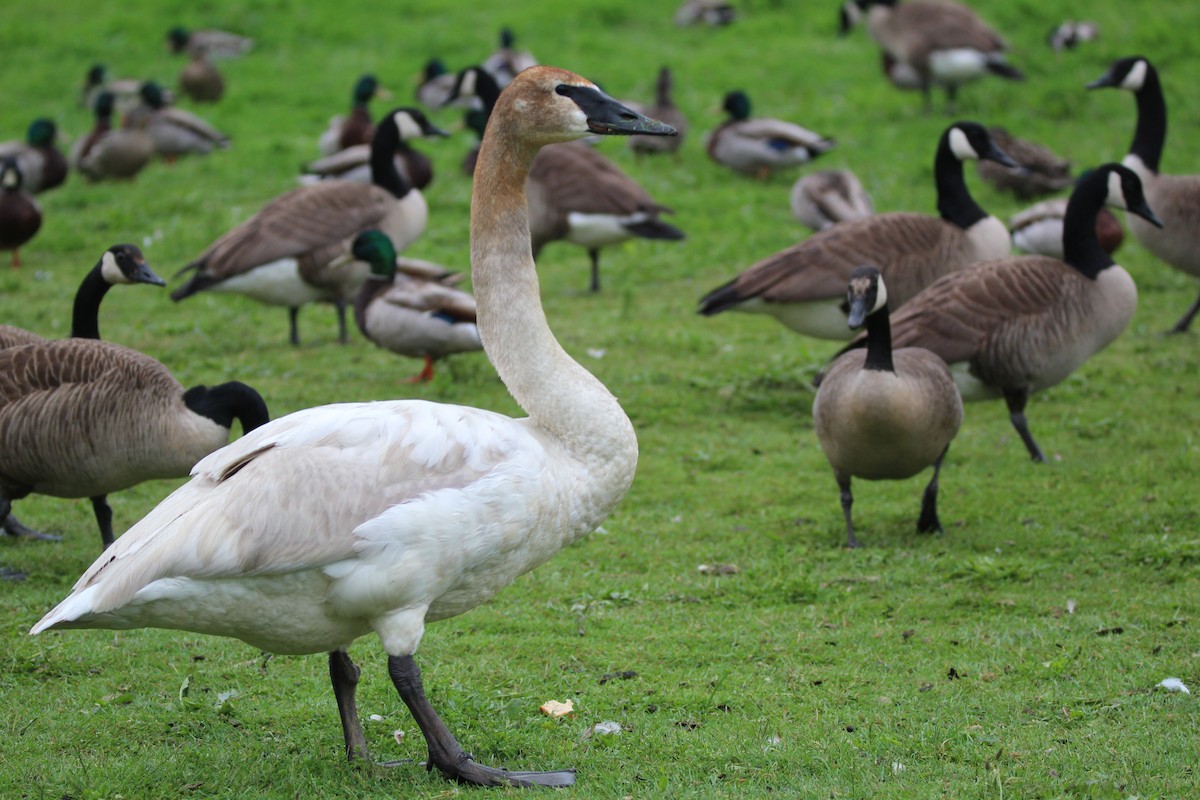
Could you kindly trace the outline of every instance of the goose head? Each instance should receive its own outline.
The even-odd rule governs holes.
[[[848,285],[846,303],[848,328],[855,329],[862,327],[869,316],[885,308],[887,304],[887,292],[879,269],[871,265],[863,265],[855,269],[851,274]]]
[[[741,90],[735,90],[727,93],[724,98],[722,108],[729,114],[732,119],[739,121],[749,119],[751,112],[751,104],[747,94]]]
[[[448,132],[432,124],[423,112],[413,107],[398,107],[388,112],[384,119],[390,119],[394,124],[400,139],[406,141],[429,136],[444,137],[450,136]]]
[[[1120,164],[1110,163],[1098,168],[1080,180],[1075,192],[1087,191],[1087,185],[1102,182],[1108,187],[1105,199],[1106,204],[1139,216],[1158,228],[1162,228],[1163,224],[1147,203],[1141,181],[1135,172]]]
[[[137,246],[132,244],[118,244],[109,248],[103,253],[99,264],[101,276],[105,282],[111,285],[143,283],[165,287],[165,280],[152,271],[145,261],[143,254]]]
[[[1019,168],[1018,163],[996,145],[985,127],[976,122],[960,121],[948,127],[943,135],[943,143],[958,160],[990,160],[1011,168]]]
[[[465,68],[458,73],[453,87],[442,105],[444,107],[476,98],[484,105],[485,109],[490,111],[498,98],[501,90],[494,77],[480,66],[474,65]]]
[[[369,264],[373,275],[385,280],[392,280],[395,274],[396,264],[396,255],[394,246],[390,238],[379,230],[371,229],[358,234],[352,244],[352,254],[355,259]]]
[[[1086,88],[1090,89],[1105,88],[1121,88],[1135,93],[1142,89],[1145,84],[1148,75],[1153,69],[1148,60],[1141,56],[1132,56],[1119,59],[1113,62],[1106,73],[1099,78],[1087,84]]]

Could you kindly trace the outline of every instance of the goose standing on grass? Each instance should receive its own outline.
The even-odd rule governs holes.
[[[225,82],[222,75],[203,49],[197,49],[191,57],[188,63],[180,73],[180,88],[185,95],[197,102],[216,102],[220,100],[225,90]]]
[[[126,120],[130,126],[143,128],[154,142],[155,152],[168,161],[172,161],[181,156],[191,154],[206,155],[216,148],[224,149],[230,145],[229,137],[200,117],[187,111],[168,105],[161,87],[152,81],[143,83],[139,93],[142,102],[127,113]]]
[[[1146,202],[1137,174],[1120,165],[1108,163],[1082,178],[1071,195],[1064,224],[1063,261],[1043,256],[1012,257],[983,263],[942,277],[903,306],[890,319],[895,347],[922,347],[939,355],[950,367],[964,401],[1004,397],[1013,424],[1034,461],[1043,462],[1046,458],[1030,432],[1023,411],[1031,394],[1056,385],[1123,333],[1136,309],[1137,289],[1131,277],[1102,247],[1096,235],[1095,215],[1106,202],[1156,224],[1160,222]],[[846,349],[866,345],[862,337]]]
[[[345,308],[367,275],[365,266],[348,258],[354,235],[369,228],[381,228],[391,239],[397,251],[402,251],[423,233],[429,216],[425,198],[396,170],[393,155],[401,139],[427,135],[444,135],[416,108],[396,108],[383,119],[377,129],[371,147],[372,184],[333,180],[302,186],[275,198],[248,220],[222,236],[180,272],[195,272],[186,284],[171,293],[172,300],[180,301],[202,290],[242,294],[268,305],[286,306],[289,310],[291,344],[299,345],[297,318],[300,305],[318,301],[333,301],[338,310],[340,342],[347,342]]]
[[[793,186],[790,198],[790,204],[793,216],[817,233],[840,222],[865,218],[874,215],[873,201],[855,174],[848,170],[823,170],[800,177]]]
[[[941,276],[980,261],[1005,257],[1011,253],[1011,239],[1003,223],[980,208],[970,195],[963,177],[963,160],[993,159],[1006,164],[1015,163],[996,147],[981,124],[960,121],[947,128],[940,138],[934,161],[939,217],[897,211],[839,223],[755,264],[730,281],[703,296],[699,313],[709,316],[728,310],[768,314],[800,334],[826,339],[846,339],[851,335],[844,318],[845,285],[854,269],[866,263],[881,265],[894,310]]]
[[[425,359],[421,373],[408,380],[414,383],[429,382],[434,376],[433,361],[451,354],[481,350],[475,300],[470,294],[450,285],[456,274],[442,270],[436,277],[430,274],[429,262],[415,262],[412,266],[425,268],[420,274],[414,269],[401,269],[390,239],[380,231],[372,230],[357,235],[352,248],[353,257],[370,264],[371,270],[355,301],[355,321],[365,337],[378,346],[401,355]]]
[[[68,172],[68,165],[65,155],[56,147],[57,128],[54,122],[47,118],[37,118],[30,124],[24,142],[16,141],[0,144],[0,161],[10,156],[15,157],[23,177],[26,190],[35,194],[55,188],[65,182]]]
[[[97,95],[94,108],[95,122],[91,131],[77,142],[71,151],[70,162],[73,168],[92,182],[110,179],[132,179],[148,164],[155,154],[154,141],[144,129],[145,119],[134,122],[128,119],[121,128],[113,129],[112,123],[115,101],[114,94],[105,91]]]
[[[428,743],[428,763],[450,780],[487,785],[570,785],[575,772],[523,773],[483,766],[463,750],[427,700],[414,655],[427,623],[464,613],[599,525],[630,487],[638,458],[635,431],[614,396],[560,347],[546,323],[530,248],[524,177],[539,146],[593,134],[673,133],[668,127],[630,111],[574,73],[536,66],[518,74],[495,109],[478,162],[471,205],[471,253],[482,341],[501,378],[528,417],[516,420],[489,411],[415,400],[333,405],[301,411],[279,419],[200,462],[189,481],[138,523],[84,573],[70,595],[32,628],[34,634],[53,628],[167,627],[234,637],[273,652],[295,654],[327,652],[349,759],[369,759],[354,700],[359,671],[346,652],[353,640],[375,631],[388,655],[388,673]]]
[[[834,148],[835,141],[793,123],[771,118],[752,117],[750,100],[744,91],[736,90],[726,94],[722,106],[730,117],[708,135],[706,151],[712,160],[735,171],[765,179],[774,171],[805,164]]]
[[[40,229],[43,219],[41,207],[31,193],[23,187],[23,178],[16,156],[9,156],[0,161],[0,251],[12,250],[11,264],[15,268],[20,266],[19,248],[32,239]]]
[[[847,294],[848,326],[854,330],[866,324],[866,350],[853,350],[838,357],[825,374],[813,403],[814,428],[837,479],[847,531],[847,546],[858,547],[852,517],[851,478],[900,480],[912,477],[932,464],[935,472],[924,493],[917,528],[923,534],[942,530],[937,511],[938,478],[946,452],[961,423],[963,414],[961,398],[945,363],[930,351],[912,347],[893,350],[888,319],[887,292],[878,268],[864,265],[852,273]]]
[[[322,180],[348,180],[371,184],[371,146],[366,144],[352,146],[307,163],[299,180],[303,185]],[[432,162],[430,158],[412,147],[406,139],[402,138],[398,141],[394,161],[396,170],[417,189],[424,190],[431,184],[434,176]],[[445,135],[441,130],[435,130],[432,135]]]
[[[248,52],[253,48],[254,40],[250,38],[229,32],[215,29],[201,30],[190,30],[181,26],[175,26],[168,31],[166,39],[168,47],[171,53],[193,55],[197,52],[204,52],[214,58],[232,58],[240,56]]]
[[[377,95],[382,94],[377,78],[371,74],[365,74],[357,80],[352,90],[352,99],[350,112],[346,116],[336,115],[330,118],[328,126],[319,138],[318,147],[322,156],[328,156],[355,145],[369,144],[372,140],[375,127],[369,109],[369,103]]]
[[[1024,75],[1007,61],[1005,40],[971,9],[959,3],[942,0],[849,0],[842,5],[840,31],[844,35],[865,17],[868,33],[885,54],[885,70],[899,88],[918,88],[922,91],[926,111],[931,108],[931,88],[939,85],[946,91],[948,111],[953,112],[959,86],[990,73],[1011,80],[1024,80]]]
[[[665,66],[660,69],[657,77],[654,103],[639,110],[646,115],[670,125],[678,131],[678,135],[673,137],[635,136],[630,138],[629,145],[634,152],[640,154],[670,153],[674,154],[678,152],[688,129],[688,120],[681,110],[674,103],[672,95],[674,81],[671,69]]]
[[[1157,70],[1145,57],[1135,56],[1116,60],[1104,75],[1089,84],[1088,88],[1119,88],[1134,92],[1137,104],[1137,124],[1130,148],[1122,163],[1136,173],[1142,181],[1148,202],[1162,220],[1163,226],[1156,227],[1132,216],[1128,217],[1128,223],[1136,239],[1149,250],[1172,267],[1195,277],[1200,277],[1200,175],[1169,175],[1160,173],[1160,162],[1167,132],[1167,109]],[[1200,296],[1170,330],[1174,333],[1186,333],[1200,308]]]

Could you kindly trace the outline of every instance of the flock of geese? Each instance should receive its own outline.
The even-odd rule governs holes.
[[[534,256],[551,241],[567,241],[589,252],[592,290],[600,290],[599,250],[633,236],[680,240],[685,232],[659,219],[670,212],[585,140],[623,134],[638,154],[673,154],[688,125],[671,100],[672,71],[659,72],[655,104],[634,109],[572,72],[533,64],[506,30],[495,58],[452,75],[431,61],[422,90],[482,121],[480,146],[470,161],[472,297],[454,287],[457,276],[435,265],[397,256],[423,232],[428,214],[408,144],[441,133],[416,107],[399,107],[373,122],[366,108],[380,87],[371,75],[355,82],[350,113],[330,123],[326,153],[365,168],[356,179],[326,165],[216,240],[185,267],[189,279],[171,294],[177,302],[202,291],[239,293],[289,309],[291,342],[300,306],[320,300],[336,304],[345,340],[347,306],[365,336],[380,346],[426,362],[419,379],[430,379],[436,357],[483,348],[526,418],[418,400],[327,405],[268,421],[267,406],[255,390],[238,382],[185,389],[153,358],[99,338],[99,302],[112,285],[163,284],[133,244],[107,248],[78,288],[69,339],[47,340],[22,329],[0,326],[0,521],[8,535],[44,536],[13,517],[12,502],[32,493],[91,498],[104,549],[66,598],[32,627],[33,634],[53,629],[165,627],[233,637],[278,654],[327,653],[349,759],[369,758],[354,700],[359,671],[346,652],[356,638],[374,631],[387,651],[389,676],[428,742],[429,765],[451,780],[486,785],[569,786],[574,771],[516,772],[482,765],[465,752],[428,702],[414,655],[427,623],[466,612],[601,523],[631,486],[639,453],[633,426],[612,394],[558,344],[542,312]],[[813,407],[816,434],[836,475],[850,546],[856,546],[851,480],[905,479],[933,466],[916,527],[936,531],[940,467],[963,418],[962,400],[1002,397],[1032,459],[1045,460],[1023,414],[1030,395],[1058,383],[1125,331],[1137,305],[1134,281],[1112,258],[1100,215],[1106,205],[1127,210],[1133,235],[1169,265],[1200,276],[1200,178],[1160,175],[1167,113],[1156,69],[1146,58],[1118,59],[1091,87],[1125,88],[1137,97],[1137,129],[1125,161],[1096,167],[1076,182],[1058,222],[1060,254],[1012,256],[1010,231],[972,199],[963,177],[964,161],[990,161],[1020,176],[1031,171],[997,132],[963,120],[945,128],[934,155],[938,215],[876,213],[860,182],[846,171],[810,174],[793,189],[794,212],[819,232],[755,264],[701,298],[700,313],[768,313],[799,334],[846,343],[822,374]],[[965,6],[916,0],[851,0],[842,7],[846,26],[862,20],[881,49],[885,77],[902,89],[944,89],[951,104],[963,84],[984,74],[1022,79],[1004,55],[1005,43]],[[129,177],[152,159],[205,151],[182,135],[203,136],[210,151],[228,140],[173,106],[163,88],[144,82],[127,95],[99,69],[88,89],[97,124],[69,160],[92,181]],[[705,142],[709,157],[734,171],[757,176],[811,161],[833,146],[832,140],[786,121],[752,117],[745,92],[724,98],[729,117]],[[44,148],[54,140],[53,124],[39,119],[23,145],[3,152],[0,245],[15,252],[28,209],[22,182],[49,189],[66,171]],[[175,29],[171,47],[190,56],[184,90],[198,100],[217,100],[220,90],[198,88],[210,56],[243,54],[250,46],[240,36]],[[118,538],[105,496],[151,478],[189,474],[192,478]],[[1174,328],[1186,331],[1200,306],[1199,298]],[[235,420],[244,436],[226,445]]]

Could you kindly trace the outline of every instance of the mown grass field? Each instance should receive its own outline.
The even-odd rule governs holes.
[[[1181,798],[1198,794],[1195,699],[1154,688],[1169,675],[1200,686],[1197,481],[1197,335],[1161,336],[1194,298],[1197,282],[1165,267],[1132,240],[1118,254],[1141,289],[1140,308],[1127,334],[1065,382],[1033,400],[1027,416],[1051,463],[1030,464],[1001,403],[971,405],[942,475],[942,536],[918,536],[914,526],[924,477],[894,484],[855,483],[861,550],[847,551],[835,482],[812,431],[810,375],[837,347],[796,336],[766,317],[695,315],[697,297],[750,264],[806,235],[787,210],[793,173],[760,183],[722,170],[703,156],[702,133],[720,122],[719,99],[731,87],[748,90],[758,113],[792,119],[839,140],[821,165],[855,169],[882,210],[933,210],[933,144],[952,118],[885,84],[866,33],[835,37],[836,3],[747,1],[737,24],[724,30],[674,28],[673,1],[487,4],[418,2],[327,7],[290,3],[8,2],[0,6],[5,45],[0,67],[0,138],[18,138],[33,116],[50,115],[72,139],[91,125],[75,91],[90,63],[172,84],[182,64],[161,45],[170,25],[228,27],[258,39],[254,53],[224,65],[228,97],[200,112],[234,136],[229,152],[149,168],[132,184],[69,184],[42,197],[46,222],[16,271],[0,266],[0,321],[62,337],[78,280],[109,244],[134,240],[164,278],[293,182],[330,115],[343,111],[356,76],[371,70],[407,104],[420,66],[432,54],[459,68],[487,56],[503,23],[542,61],[580,71],[620,98],[649,99],[658,66],[670,63],[694,130],[679,158],[635,161],[620,141],[602,148],[676,212],[685,243],[633,242],[603,254],[604,292],[588,295],[586,254],[565,244],[550,245],[539,262],[546,312],[562,343],[619,396],[639,432],[642,459],[633,489],[601,531],[520,580],[487,606],[429,628],[419,655],[431,699],[468,749],[485,762],[520,769],[577,767],[576,797]],[[0,540],[0,563],[26,572],[24,582],[0,582],[0,798],[441,797],[469,794],[410,763],[391,769],[347,768],[323,657],[269,658],[238,642],[169,631],[25,633],[97,555],[98,539],[89,502],[33,497],[16,504],[24,522],[63,535],[62,544]],[[973,5],[1008,36],[1027,83],[983,82],[963,90],[957,117],[1004,125],[1087,166],[1123,156],[1133,130],[1134,99],[1125,92],[1083,90],[1115,57],[1143,52],[1160,67],[1171,115],[1164,170],[1200,172],[1197,4],[980,0]],[[455,357],[428,386],[401,383],[419,367],[358,339],[338,347],[332,310],[313,306],[301,313],[301,348],[287,345],[285,312],[233,297],[202,295],[175,306],[161,289],[142,287],[113,291],[100,313],[103,337],[155,355],[187,385],[241,379],[260,389],[275,416],[326,402],[413,396],[519,413],[482,354]],[[436,161],[428,232],[408,252],[466,270],[469,181],[456,171],[469,136],[419,145]],[[364,637],[351,653],[365,670],[358,701],[379,759],[421,759],[424,744],[387,678],[379,643]],[[1061,55],[1045,46],[1044,33],[1060,20],[1085,15],[1101,23],[1102,40]],[[112,496],[118,532],[130,526],[177,484],[158,481]],[[1003,219],[1020,207],[967,172],[979,202]],[[576,714],[551,722],[537,712],[542,701],[573,699]],[[584,736],[599,721],[620,722],[620,735]],[[735,574],[702,574],[700,564],[736,564]]]

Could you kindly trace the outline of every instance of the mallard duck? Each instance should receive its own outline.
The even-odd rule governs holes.
[[[254,39],[220,30],[190,30],[181,26],[175,26],[168,31],[166,39],[168,48],[172,53],[193,55],[198,52],[204,52],[214,58],[231,58],[243,55],[253,49]]]
[[[424,368],[410,382],[428,382],[434,375],[433,362],[448,355],[482,349],[476,322],[476,302],[470,294],[450,285],[457,276],[426,262],[399,263],[390,239],[380,231],[372,230],[358,234],[352,247],[353,258],[370,263],[371,273],[361,287],[355,301],[355,319],[360,330],[367,339],[380,347],[405,356],[424,359]]]
[[[381,228],[392,240],[398,251],[408,246],[424,231],[429,214],[424,197],[395,169],[393,154],[401,137],[443,134],[416,108],[396,108],[380,122],[372,142],[372,184],[332,180],[305,185],[277,197],[249,219],[225,234],[180,272],[196,273],[170,296],[177,301],[204,290],[242,294],[269,305],[288,306],[291,343],[299,345],[297,317],[300,305],[317,301],[333,301],[338,309],[340,341],[346,342],[345,308],[367,275],[366,265],[347,259],[354,235],[368,228]]]
[[[165,627],[239,638],[257,648],[288,654],[326,653],[349,760],[371,763],[354,701],[359,672],[346,651],[355,639],[374,631],[388,656],[388,674],[428,744],[427,764],[452,781],[484,785],[565,786],[574,783],[574,771],[517,772],[480,765],[460,745],[429,702],[414,654],[428,623],[464,613],[600,525],[632,484],[638,452],[635,430],[613,395],[559,346],[542,313],[524,208],[524,176],[539,145],[590,134],[670,133],[670,129],[623,107],[583,79],[563,70],[537,66],[518,74],[496,107],[480,155],[471,206],[471,260],[482,338],[498,374],[527,416],[516,420],[491,411],[413,400],[332,405],[305,410],[275,420],[196,464],[193,478],[128,531],[84,573],[70,595],[31,629]]]
[[[80,105],[89,109],[94,109],[97,96],[105,90],[113,95],[116,109],[123,114],[140,103],[139,93],[144,81],[130,78],[115,79],[110,76],[108,68],[103,63],[95,63],[88,69],[80,95]],[[168,105],[174,102],[174,96],[169,90],[162,88],[164,100]]]
[[[852,519],[852,478],[871,480],[897,480],[909,478],[933,465],[933,475],[924,493],[917,528],[919,532],[930,533],[942,530],[937,511],[938,478],[949,446],[961,425],[963,410],[960,395],[945,363],[932,352],[918,347],[892,348],[886,288],[878,268],[866,265],[852,272],[846,298],[849,328],[866,327],[866,348],[844,353],[829,367],[819,386],[812,409],[815,432],[838,481],[849,547],[859,547]]]
[[[730,117],[708,135],[706,150],[711,159],[738,172],[766,178],[774,171],[807,163],[834,148],[835,141],[800,126],[778,119],[751,117],[751,103],[745,92],[736,89],[725,96],[723,107]]]
[[[336,115],[330,118],[329,125],[319,138],[318,147],[322,156],[328,156],[352,146],[371,143],[374,127],[369,108],[370,101],[382,91],[375,76],[368,74],[360,77],[353,86],[351,110],[347,116]]]
[[[74,145],[70,158],[71,166],[92,182],[108,179],[132,179],[155,155],[154,141],[144,129],[147,120],[143,117],[134,122],[127,118],[122,128],[114,129],[111,124],[115,101],[112,92],[103,91],[97,96],[94,108],[95,122],[92,130]]]
[[[25,142],[13,141],[0,144],[0,158],[15,157],[24,179],[24,185],[27,191],[35,194],[55,188],[65,182],[68,172],[67,159],[56,146],[57,128],[54,122],[47,118],[37,118],[28,127]]]
[[[931,88],[939,85],[946,91],[948,111],[953,111],[959,86],[990,73],[1010,80],[1024,80],[1024,75],[1009,63],[1005,54],[1008,44],[969,7],[947,0],[848,0],[842,5],[840,30],[843,35],[865,17],[868,34],[893,61],[891,68],[885,59],[885,72],[903,77],[902,81],[892,80],[899,88],[921,88],[927,111],[931,106]]]
[[[227,148],[230,143],[229,137],[198,116],[167,104],[161,88],[155,82],[144,82],[139,92],[141,103],[126,114],[126,124],[145,130],[154,142],[155,152],[170,162],[181,155],[195,154],[208,154],[215,148]]]
[[[1001,191],[1010,191],[1020,200],[1028,200],[1054,193],[1071,186],[1073,179],[1070,173],[1070,162],[1056,154],[1044,146],[1012,135],[1003,127],[991,126],[989,133],[996,145],[1015,160],[1019,166],[1012,169],[993,162],[980,161],[977,166],[981,178]]]
[[[1064,222],[1068,203],[1068,198],[1055,198],[1037,203],[1010,218],[1009,224],[1014,246],[1022,252],[1062,259],[1064,254],[1063,247]],[[1111,255],[1120,247],[1124,238],[1124,231],[1118,219],[1106,206],[1098,211],[1095,223],[1097,239],[1104,250]]]
[[[865,218],[874,214],[873,201],[855,174],[848,170],[823,170],[800,177],[793,186],[790,198],[790,205],[794,217],[814,231],[822,231],[840,222]]]
[[[180,88],[185,95],[197,102],[216,102],[220,100],[225,90],[225,82],[222,75],[203,49],[197,48],[180,74]]]
[[[669,124],[678,131],[678,136],[672,137],[635,136],[629,139],[629,147],[636,153],[642,154],[665,153],[677,153],[688,130],[688,120],[681,110],[677,108],[672,99],[673,75],[671,69],[664,66],[659,71],[656,83],[655,100],[653,104],[638,109],[641,113]]]
[[[673,16],[673,20],[676,26],[683,27],[699,24],[717,27],[730,24],[736,19],[737,15],[734,5],[726,0],[686,0],[678,8]]]
[[[1100,31],[1098,23],[1088,21],[1079,21],[1067,20],[1052,29],[1047,36],[1047,42],[1054,51],[1059,52],[1076,48],[1080,44],[1098,39]]]
[[[9,156],[0,160],[0,250],[12,250],[12,265],[15,269],[20,266],[19,249],[36,235],[42,224],[42,211],[34,196],[23,188],[23,178],[16,156]]]
[[[433,58],[427,61],[422,71],[421,77],[415,92],[416,101],[431,110],[438,110],[447,104],[457,78],[456,74],[448,71],[441,58]]]
[[[515,75],[529,67],[537,65],[537,60],[530,52],[515,49],[515,34],[509,27],[503,27],[499,35],[499,48],[481,63],[482,68],[494,77],[498,84],[503,87],[510,83]]]

